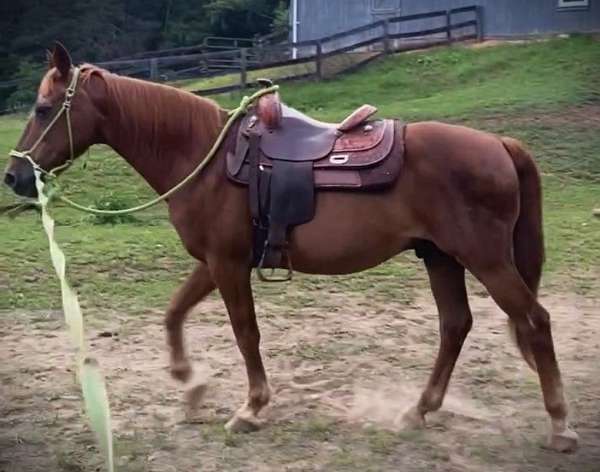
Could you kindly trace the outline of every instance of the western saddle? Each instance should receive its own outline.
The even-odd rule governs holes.
[[[311,220],[315,213],[315,190],[350,190],[373,191],[385,189],[395,182],[402,166],[404,125],[394,120],[369,120],[378,110],[370,105],[362,105],[339,124],[326,123],[315,120],[281,103],[278,93],[274,92],[262,96],[241,122],[237,133],[235,149],[227,153],[227,175],[233,182],[248,186],[250,208],[254,230],[253,263],[261,280],[282,281],[291,279],[292,269],[287,247],[289,233],[292,228]],[[273,277],[274,268],[287,269],[285,277]],[[267,277],[261,269],[272,268],[271,276]],[[270,86],[270,81],[262,80],[261,85]]]

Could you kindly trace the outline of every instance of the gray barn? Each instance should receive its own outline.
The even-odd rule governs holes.
[[[295,18],[296,28],[292,28],[292,37],[297,41],[313,40],[389,17],[474,5],[481,6],[483,34],[487,38],[518,37],[562,33],[587,32],[600,32],[600,0],[291,0],[290,19],[293,26]]]

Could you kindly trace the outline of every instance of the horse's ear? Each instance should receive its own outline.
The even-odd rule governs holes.
[[[57,41],[55,41],[55,45],[52,56],[52,65],[57,68],[60,73],[62,78],[66,80],[68,76],[72,63],[71,58],[67,50],[64,45]]]

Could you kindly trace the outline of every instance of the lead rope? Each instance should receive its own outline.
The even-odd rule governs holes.
[[[46,175],[52,179],[56,179],[56,172],[70,166],[74,159],[72,134],[70,118],[70,99],[74,94],[79,69],[75,68],[74,77],[67,92],[73,87],[71,95],[66,95],[65,101],[61,110],[55,117],[30,150],[21,152],[17,151],[11,151],[10,156],[27,159],[35,170]],[[165,193],[143,204],[126,209],[114,210],[104,210],[82,205],[73,201],[64,195],[60,195],[60,188],[57,183],[53,183],[51,197],[59,200],[72,208],[88,213],[99,215],[123,215],[130,214],[147,209],[165,200],[175,193],[195,177],[207,166],[217,153],[229,130],[238,117],[244,115],[251,104],[263,95],[275,92],[279,87],[276,85],[259,90],[250,96],[244,96],[237,108],[229,112],[229,117],[223,128],[207,154],[204,158],[190,174]],[[33,159],[30,154],[37,146],[43,137],[61,115],[64,110],[66,112],[68,136],[70,144],[71,158],[60,166],[48,172],[42,169]]]

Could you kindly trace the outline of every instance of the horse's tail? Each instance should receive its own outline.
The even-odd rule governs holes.
[[[520,191],[520,210],[513,235],[514,252],[516,265],[523,279],[531,291],[537,295],[544,259],[544,247],[542,221],[542,195],[540,174],[532,156],[527,152],[519,141],[513,138],[503,137],[502,142],[512,159],[518,175]]]
[[[521,276],[528,287],[536,297],[542,272],[542,267],[545,259],[542,220],[542,199],[541,180],[539,171],[532,156],[517,139],[502,136],[501,141],[511,157],[518,175],[520,191],[520,209],[513,235],[514,255],[516,266]],[[525,359],[532,369],[536,370],[536,366],[528,340],[517,330],[513,323],[509,322],[510,330],[516,343]]]

